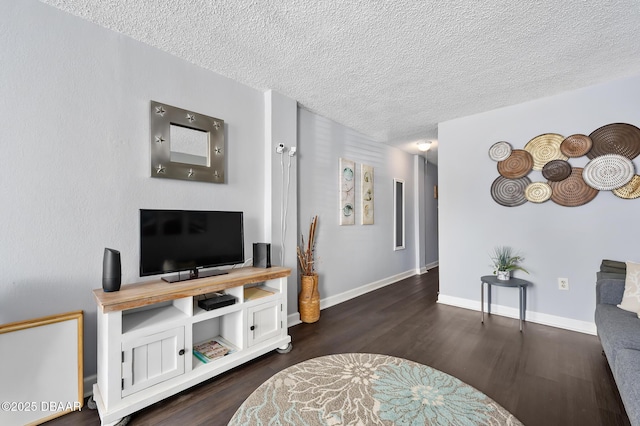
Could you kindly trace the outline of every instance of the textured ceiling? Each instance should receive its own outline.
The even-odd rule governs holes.
[[[437,123],[630,75],[640,73],[640,0],[590,0],[494,1],[444,0],[434,1],[400,0],[309,1],[281,0],[166,1],[154,0],[40,0],[46,3],[155,47],[260,90],[273,89],[299,102],[301,106],[354,129],[376,140],[417,154],[416,141],[420,139],[437,139]]]

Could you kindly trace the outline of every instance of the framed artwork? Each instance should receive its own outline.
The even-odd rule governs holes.
[[[38,425],[73,411],[81,410],[84,404],[83,351],[83,311],[75,311],[66,313],[6,324],[0,326],[0,344],[2,359],[0,367],[0,384],[0,401],[16,401],[19,407],[23,406],[26,408],[14,411],[8,406],[0,410],[0,424],[9,425]]]
[[[397,250],[405,249],[405,203],[404,184],[404,180],[400,179],[394,179],[394,251]]]
[[[369,225],[374,224],[374,168],[371,166],[362,164],[361,169],[361,186],[362,208],[362,225]]]
[[[340,180],[340,225],[351,225],[355,224],[355,162],[346,159],[340,158],[339,168]]]

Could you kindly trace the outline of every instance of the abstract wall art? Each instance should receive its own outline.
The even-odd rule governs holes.
[[[590,135],[576,134],[565,137],[556,133],[547,133],[539,135],[530,140],[522,149],[513,149],[510,143],[503,141],[494,143],[489,150],[489,157],[497,163],[498,176],[491,185],[491,195],[497,203],[507,207],[520,206],[528,201],[538,204],[544,203],[548,200],[565,207],[574,207],[583,205],[591,201],[602,191],[610,191],[620,199],[640,199],[640,175],[636,174],[636,167],[633,160],[640,155],[640,128],[627,123],[611,123],[603,126],[593,131]],[[572,159],[587,156],[589,161],[584,167],[571,164]],[[546,181],[531,179],[528,175],[533,171],[540,172]]]
[[[351,225],[355,224],[355,164],[353,161],[342,158],[340,158],[339,167],[340,189],[340,225]]]
[[[362,225],[370,225],[374,224],[374,168],[371,166],[362,164],[361,169],[361,185],[362,207]]]

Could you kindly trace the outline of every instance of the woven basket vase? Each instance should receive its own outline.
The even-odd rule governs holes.
[[[320,316],[320,297],[318,289],[318,278],[317,273],[313,275],[301,275],[301,289],[299,295],[299,306],[300,320],[305,323],[312,323],[318,321]]]

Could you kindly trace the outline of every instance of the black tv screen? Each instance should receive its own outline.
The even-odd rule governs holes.
[[[219,211],[152,210],[151,210],[140,209],[140,276],[144,276],[188,270],[198,276],[196,269],[244,263],[243,212]]]

